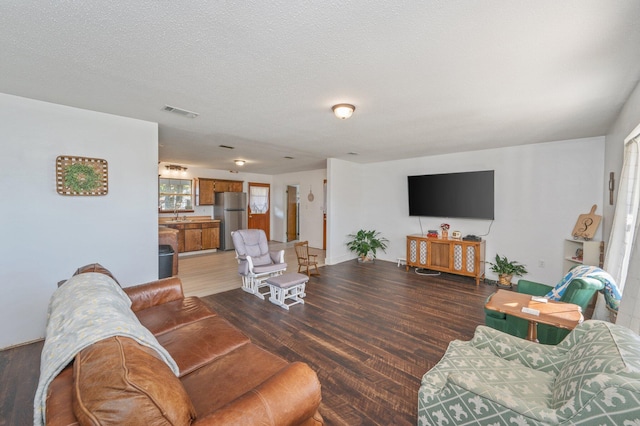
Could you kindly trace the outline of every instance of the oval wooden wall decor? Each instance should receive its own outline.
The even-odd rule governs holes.
[[[70,156],[58,156],[56,160],[56,183],[57,191],[60,195],[71,196],[95,196],[106,195],[108,192],[108,165],[106,160],[93,158]]]

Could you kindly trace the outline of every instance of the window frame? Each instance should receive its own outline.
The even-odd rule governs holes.
[[[195,199],[194,194],[194,179],[188,179],[165,177],[158,177],[158,213],[189,213],[194,212],[194,203]],[[191,191],[189,194],[176,192],[162,192],[161,190],[162,180],[167,181],[188,181]],[[161,201],[162,197],[188,197],[190,200],[190,204],[191,208],[169,209],[163,209],[162,207],[165,203]]]

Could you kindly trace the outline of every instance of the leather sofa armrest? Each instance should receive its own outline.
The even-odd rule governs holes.
[[[296,362],[284,368],[259,386],[238,398],[206,417],[198,418],[191,425],[196,426],[231,424],[237,424],[256,425],[260,424],[279,425],[296,425],[313,417],[320,417],[317,412],[321,399],[321,388],[316,374],[306,363]]]
[[[520,279],[518,282],[517,289],[518,293],[522,293],[531,295],[536,296],[543,296],[553,289],[553,286],[526,280]]]
[[[135,312],[155,306],[177,300],[183,299],[184,295],[181,280],[175,276],[147,283],[125,288],[123,289],[132,301],[131,309]]]

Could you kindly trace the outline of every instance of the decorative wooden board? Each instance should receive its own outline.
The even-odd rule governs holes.
[[[108,165],[106,160],[93,158],[70,156],[58,156],[56,160],[56,183],[57,191],[60,195],[71,196],[99,196],[108,194]]]
[[[592,240],[599,226],[602,216],[594,214],[597,208],[597,205],[593,205],[590,212],[587,214],[582,214],[580,215],[572,232],[573,239],[583,238],[585,240]]]

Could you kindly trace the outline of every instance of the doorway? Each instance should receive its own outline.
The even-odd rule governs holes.
[[[248,199],[248,229],[263,229],[269,241],[270,239],[270,184],[249,182],[248,187],[249,194]]]
[[[298,240],[299,236],[299,201],[298,186],[292,185],[288,185],[286,190],[287,206],[287,242]]]

